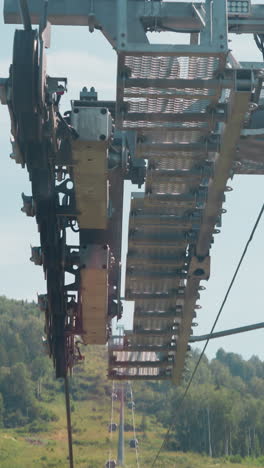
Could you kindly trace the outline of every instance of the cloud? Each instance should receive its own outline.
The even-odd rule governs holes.
[[[49,75],[54,76],[67,77],[69,90],[68,97],[75,99],[79,97],[80,90],[85,86],[89,87],[94,86],[99,94],[99,99],[115,99],[116,67],[116,60],[97,57],[84,52],[78,52],[71,50],[70,51],[56,52],[49,52],[47,59],[47,70]]]
[[[9,69],[11,62],[11,58],[9,59],[1,59],[0,62],[0,76],[1,78],[5,78],[9,76]]]
[[[0,241],[2,246],[6,246],[1,250],[1,267],[8,265],[14,265],[23,263],[24,260],[28,261],[30,256],[30,245],[39,245],[39,236],[35,219],[29,218],[14,210],[13,209],[12,218],[6,216],[5,219],[6,222],[2,224],[0,234]],[[18,233],[18,225],[19,227],[19,236]]]
[[[116,85],[116,59],[100,57],[79,51],[69,50],[60,52],[54,51],[49,51],[47,55],[47,71],[50,76],[66,77],[68,81],[68,92],[63,101],[63,106],[69,106],[70,99],[79,99],[79,93],[84,86],[90,87],[94,86],[98,92],[98,99],[115,99]],[[1,132],[6,134],[10,127],[7,123],[9,120],[8,112],[6,106],[0,106],[0,118]],[[0,60],[0,77],[3,78],[9,75],[10,60]]]
[[[0,104],[0,121],[1,131],[0,140],[2,136],[5,135],[4,139],[5,138],[6,140],[6,136],[7,134],[9,138],[10,132],[10,120],[7,106],[2,106],[4,105]]]

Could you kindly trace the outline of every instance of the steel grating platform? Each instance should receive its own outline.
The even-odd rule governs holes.
[[[235,162],[237,144],[250,104],[252,89],[252,76],[250,70],[230,70],[227,66],[227,51],[223,53],[215,50],[212,43],[212,56],[197,53],[180,56],[163,54],[161,44],[158,53],[147,55],[145,45],[144,54],[119,53],[117,95],[117,125],[123,130],[136,130],[138,143],[136,157],[148,161],[145,189],[145,194],[133,193],[130,207],[126,283],[126,299],[135,301],[134,323],[133,332],[126,332],[123,338],[115,338],[109,345],[109,376],[115,379],[135,379],[144,377],[150,379],[172,379],[178,384],[184,368],[185,358],[200,290],[200,281],[209,278],[210,266],[209,251],[220,220],[227,181],[232,171],[239,172],[243,165]],[[134,353],[137,347],[141,350],[140,355]]]

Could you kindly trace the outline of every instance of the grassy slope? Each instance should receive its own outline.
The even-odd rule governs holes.
[[[100,385],[112,386],[106,379],[106,362],[104,349],[90,348],[87,353],[85,367],[78,375],[78,385],[84,393],[85,401],[73,401],[72,423],[73,429],[75,464],[76,468],[102,468],[108,458],[109,450],[112,446],[112,456],[116,459],[117,443],[117,433],[113,434],[113,441],[109,440],[108,426],[110,419],[111,402],[109,396],[104,396],[93,389],[94,379],[99,376],[102,380]],[[43,406],[57,414],[58,421],[50,423],[48,432],[28,433],[27,428],[13,429],[0,429],[0,468],[6,468],[68,468],[67,455],[67,438],[64,399],[63,393],[57,392],[55,400],[50,398],[51,394],[43,385]],[[174,453],[163,452],[154,467],[159,468],[201,468],[205,467],[242,468],[240,464],[234,464],[193,454]],[[147,417],[147,430],[145,435],[140,432],[136,435],[140,444],[140,468],[150,468],[154,457],[161,444],[165,430],[154,417]],[[125,455],[127,468],[136,468],[135,450],[129,448],[129,440],[134,437],[132,433],[125,433]],[[126,408],[125,421],[132,424],[131,410]],[[119,403],[115,401],[114,422],[118,422],[118,409]],[[139,427],[142,419],[142,414],[136,414],[136,427]],[[254,465],[245,462],[243,466],[251,467]]]
[[[59,417],[59,421],[50,424],[50,431],[46,433],[29,434],[25,431],[19,430],[1,430],[0,435],[0,468],[46,468],[50,467],[67,468],[67,436],[63,397],[61,393],[53,403],[45,404],[48,408],[53,410]],[[75,463],[77,468],[102,468],[107,459],[110,446],[109,436],[107,429],[109,422],[110,402],[93,399],[80,402],[74,402],[74,411],[72,415]],[[229,468],[233,467],[242,468],[240,464],[232,464],[194,454],[168,453],[163,452],[155,467],[170,468],[176,467],[187,468],[217,467]],[[160,445],[164,431],[162,427],[156,424],[155,418],[148,418],[149,429],[145,437],[139,432],[138,437],[140,444],[140,468],[149,468],[156,452]],[[128,442],[133,437],[133,433],[125,433],[126,449],[126,468],[136,467],[135,452],[128,447]],[[116,458],[117,434],[114,434],[112,444],[113,458]],[[115,413],[115,421],[118,421],[118,405],[116,402]],[[142,415],[137,414],[137,426],[140,423]],[[39,445],[32,444],[33,440],[38,441]],[[127,410],[128,421],[131,411]],[[242,467],[254,465],[245,463]]]

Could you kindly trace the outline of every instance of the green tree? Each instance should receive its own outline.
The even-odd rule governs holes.
[[[0,428],[3,427],[3,423],[4,409],[4,403],[2,394],[0,392]]]
[[[8,415],[12,413],[13,415],[17,410],[21,415],[30,419],[36,414],[36,410],[34,393],[29,371],[23,363],[17,363],[11,367],[9,372],[1,382],[0,390],[3,396],[5,409],[5,419],[8,420]]]

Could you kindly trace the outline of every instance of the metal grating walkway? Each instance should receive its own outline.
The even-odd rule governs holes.
[[[212,56],[195,55],[177,56],[162,54],[160,50],[156,55],[119,53],[118,66],[117,107],[117,125],[124,130],[137,130],[137,158],[148,160],[145,193],[133,193],[130,208],[126,280],[126,299],[135,301],[134,325],[132,333],[126,332],[124,339],[114,337],[109,346],[109,375],[115,379],[147,378],[152,379],[172,379],[179,383],[182,372],[193,320],[196,315],[196,302],[199,298],[200,281],[209,277],[210,263],[208,255],[216,225],[220,220],[226,182],[230,174],[235,148],[249,103],[251,87],[245,87],[241,92],[236,88],[237,72],[231,69],[226,79],[217,79],[225,74],[226,54],[216,53],[212,50]],[[140,350],[140,357],[134,353]]]

